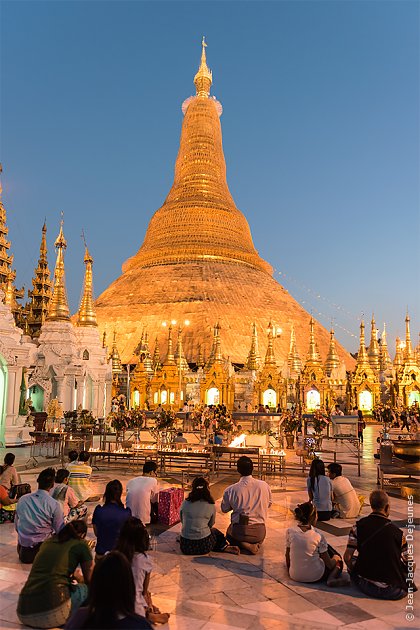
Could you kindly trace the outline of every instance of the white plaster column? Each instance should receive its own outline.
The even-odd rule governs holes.
[[[21,371],[21,369],[16,366],[8,366],[8,371],[7,390],[6,394],[7,398],[6,409],[6,416],[13,416],[18,414],[18,410],[20,391],[20,382],[17,388],[17,374],[18,370]]]

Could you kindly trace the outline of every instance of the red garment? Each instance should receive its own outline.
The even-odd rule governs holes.
[[[7,499],[9,495],[7,490],[4,486],[0,485],[0,508],[2,508],[3,507],[2,503],[4,499]]]

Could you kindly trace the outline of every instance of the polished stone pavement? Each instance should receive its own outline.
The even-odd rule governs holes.
[[[231,628],[309,630],[343,628],[350,630],[379,630],[411,628],[418,627],[418,616],[412,620],[407,619],[406,600],[395,602],[383,602],[367,598],[351,586],[332,590],[321,584],[309,585],[295,583],[288,577],[284,559],[285,529],[293,523],[291,509],[299,502],[307,500],[304,475],[289,475],[286,483],[274,478],[267,479],[272,487],[274,501],[267,526],[267,538],[259,556],[241,555],[237,557],[225,554],[212,553],[204,557],[185,557],[180,554],[177,539],[180,529],[179,524],[153,537],[153,549],[151,553],[155,566],[151,582],[154,603],[163,611],[171,613],[169,624],[161,628],[173,630],[227,630]],[[19,563],[15,550],[16,536],[12,524],[2,524],[0,528],[0,628],[22,628],[17,619],[15,611],[18,594],[30,568]],[[365,432],[365,444],[363,448],[362,477],[357,477],[356,466],[345,466],[344,473],[351,478],[356,490],[365,495],[376,486],[376,465],[372,455],[376,442],[377,429],[369,426]],[[352,523],[342,520],[335,520],[320,526],[330,544],[342,553],[346,545],[348,530]],[[108,479],[120,478],[124,486],[132,476],[130,472],[101,469],[93,474],[94,489],[101,493]],[[217,528],[226,529],[230,517],[220,513],[219,502],[224,487],[237,479],[221,476],[212,487],[217,501]],[[407,521],[407,506],[405,500],[393,497],[391,501],[391,518],[401,526]],[[23,481],[29,480],[33,487],[38,468],[21,473]],[[162,487],[174,484],[172,479],[162,480]],[[88,537],[93,538],[93,531],[90,527]],[[342,461],[351,461],[346,453]],[[363,514],[369,513],[369,508],[363,507]],[[288,460],[294,456],[288,451]]]

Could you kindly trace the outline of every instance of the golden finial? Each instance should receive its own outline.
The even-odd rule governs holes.
[[[368,350],[368,359],[371,366],[374,370],[380,370],[380,350],[379,345],[377,339],[377,333],[378,333],[374,316],[372,313],[371,328],[371,337],[370,344]]]
[[[94,309],[93,290],[93,276],[92,269],[93,259],[90,254],[83,234],[82,235],[85,245],[85,253],[84,257],[85,269],[83,292],[79,308],[77,325],[82,326],[97,327],[97,323],[96,314]]]
[[[291,330],[290,341],[288,357],[288,366],[290,370],[296,372],[300,372],[302,367],[302,363],[299,355],[297,350],[296,339],[294,328],[294,326],[292,323]]]
[[[357,357],[357,366],[365,366],[369,364],[365,344],[365,327],[364,320],[362,320],[360,326],[360,342],[359,349]]]
[[[122,372],[122,368],[120,356],[117,347],[116,343],[116,339],[117,335],[116,330],[114,330],[113,337],[113,343],[110,357],[109,357],[111,361],[112,371],[113,374],[118,374]]]
[[[160,358],[160,354],[158,342],[158,338],[156,336],[155,343],[155,347],[153,357],[153,367],[154,371],[160,370],[162,366],[161,363]]]
[[[219,323],[216,323],[214,331],[215,335],[214,344],[215,347],[214,362],[221,363],[223,360],[221,349],[220,330],[221,328]]]
[[[174,365],[176,364],[174,355],[173,351],[172,330],[172,325],[170,325],[168,331],[168,350],[165,363],[167,365]]]
[[[392,362],[389,354],[386,333],[386,325],[384,322],[383,331],[381,336],[380,353],[380,367],[381,371],[385,371],[392,367]]]
[[[268,326],[268,342],[264,365],[268,367],[269,366],[276,366],[276,362],[274,353],[273,344],[273,327],[271,321],[270,322]]]
[[[107,344],[106,342],[107,336],[106,329],[103,333],[102,340],[102,346],[105,350]]]
[[[317,346],[315,339],[315,332],[314,334],[315,322],[313,316],[311,316],[310,321],[310,338],[309,349],[307,357],[306,363],[315,364],[320,364],[321,362]]]
[[[396,351],[394,360],[393,364],[395,368],[400,368],[403,364],[403,356],[401,340],[398,336],[396,339]]]
[[[203,35],[202,42],[202,48],[201,61],[199,69],[194,78],[194,83],[196,87],[196,96],[204,98],[208,98],[210,93],[210,89],[212,84],[212,74],[211,70],[207,66],[205,49],[207,45],[205,41],[205,37]]]
[[[248,355],[247,362],[247,366],[248,370],[258,370],[260,360],[258,348],[258,344],[257,329],[255,322],[254,321],[252,328],[252,332],[251,347]]]
[[[334,329],[332,328],[330,332],[330,343],[325,365],[327,374],[330,377],[333,370],[339,367],[340,362],[336,347]]]
[[[55,242],[55,246],[57,250],[57,255],[54,276],[54,284],[52,297],[50,301],[48,309],[47,320],[52,321],[66,321],[70,320],[70,312],[68,304],[65,282],[64,251],[66,249],[67,245],[63,230],[63,217],[61,221],[59,234]]]
[[[176,359],[178,367],[181,367],[182,370],[185,370],[189,368],[188,364],[184,355],[184,353],[182,343],[182,329],[179,325],[178,332],[177,344]]]
[[[407,308],[406,319],[405,317],[406,331],[406,337],[405,344],[404,357],[405,361],[410,361],[413,357],[412,346],[410,330],[410,317]]]

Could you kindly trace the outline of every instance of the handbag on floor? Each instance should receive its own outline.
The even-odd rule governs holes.
[[[31,488],[30,484],[26,483],[23,483],[19,484],[13,485],[9,493],[9,497],[12,499],[18,499],[26,494],[31,493]]]

